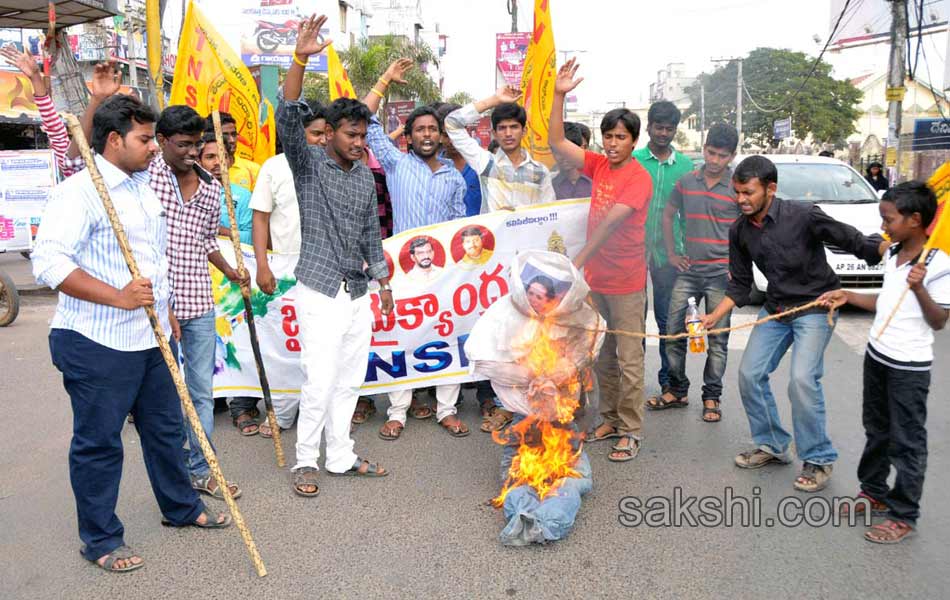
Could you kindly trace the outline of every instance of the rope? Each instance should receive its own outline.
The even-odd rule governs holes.
[[[818,299],[809,303],[767,316],[752,322],[726,328],[716,328],[703,332],[704,335],[717,335],[743,329],[751,328],[769,321],[779,319],[811,309],[822,306]],[[643,339],[673,340],[690,338],[691,334],[687,332],[676,334],[657,334],[611,329],[597,329],[574,326],[567,327],[588,331],[611,334]],[[827,318],[830,326],[834,326],[834,309],[829,309]]]

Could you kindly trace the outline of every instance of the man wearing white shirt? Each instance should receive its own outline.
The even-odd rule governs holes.
[[[516,103],[521,92],[509,86],[503,86],[491,97],[467,105],[449,114],[445,119],[445,130],[455,148],[480,177],[482,185],[482,212],[554,201],[556,197],[550,172],[545,165],[535,160],[521,145],[526,132],[526,111]],[[468,134],[466,127],[475,125],[480,119],[482,113],[492,109],[491,121],[494,136],[500,147],[494,154],[481,147],[477,141]]]
[[[55,188],[45,211],[32,257],[35,279],[61,292],[49,338],[52,361],[61,373],[73,409],[73,432],[69,455],[70,479],[76,502],[82,556],[109,572],[133,571],[144,564],[140,556],[124,544],[124,528],[115,513],[123,462],[121,431],[128,413],[134,416],[150,481],[165,522],[172,526],[224,527],[230,524],[230,515],[209,513],[192,487],[182,453],[182,416],[175,388],[143,307],[153,305],[165,334],[180,337],[180,329],[170,309],[171,291],[166,254],[167,230],[165,211],[149,184],[148,167],[158,148],[154,140],[156,115],[150,108],[127,96],[115,96],[101,104],[93,119],[92,143],[98,155],[96,161],[143,277],[133,281],[88,170],[83,170]]]

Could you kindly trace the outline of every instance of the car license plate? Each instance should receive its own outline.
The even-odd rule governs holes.
[[[835,273],[850,272],[858,273],[863,272],[879,272],[883,270],[883,265],[879,264],[880,265],[870,266],[864,262],[852,262],[850,263],[837,263],[834,268]]]

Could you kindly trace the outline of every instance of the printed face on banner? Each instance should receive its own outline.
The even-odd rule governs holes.
[[[470,268],[483,265],[491,259],[495,245],[495,238],[489,229],[480,225],[471,225],[461,229],[453,236],[451,244],[451,253],[454,261],[464,268]]]
[[[413,281],[419,283],[426,283],[440,277],[445,266],[445,253],[444,249],[439,241],[429,236],[417,236],[405,244],[400,254],[400,264],[404,273]]]

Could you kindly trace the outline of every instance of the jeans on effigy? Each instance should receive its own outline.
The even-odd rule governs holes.
[[[510,490],[505,499],[503,508],[507,524],[499,536],[503,545],[518,546],[555,541],[565,538],[573,527],[576,517],[581,505],[581,497],[592,489],[591,467],[586,453],[582,452],[575,468],[582,476],[579,478],[568,477],[563,479],[560,485],[542,501],[535,490],[526,484]],[[502,465],[505,474],[518,447],[509,445],[505,447]]]

